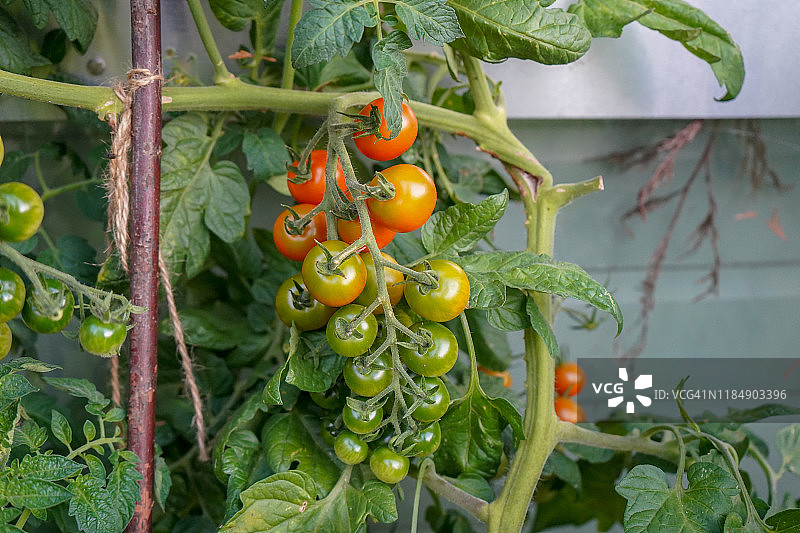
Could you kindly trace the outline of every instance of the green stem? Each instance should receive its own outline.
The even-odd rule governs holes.
[[[124,443],[124,439],[119,437],[107,437],[98,439],[88,442],[72,451],[67,455],[67,459],[72,459],[76,457],[89,449],[107,444],[111,444]]]
[[[613,450],[643,453],[664,459],[677,464],[679,454],[677,442],[674,440],[659,442],[643,436],[624,436],[608,434],[591,430],[568,422],[558,421],[557,426],[557,439],[563,443],[576,443]]]
[[[44,201],[64,193],[79,189],[86,186],[102,183],[101,179],[93,178],[71,183],[55,188],[50,188],[41,195],[42,200]]]
[[[488,513],[489,505],[487,502],[460,489],[436,473],[433,463],[424,473],[423,480],[424,485],[432,491],[469,512],[479,520],[486,523],[489,517]]]
[[[24,509],[15,525],[16,525],[17,528],[22,529],[25,525],[27,521],[28,518],[30,517],[31,513],[30,509]]]
[[[286,40],[286,51],[284,59],[281,88],[286,90],[291,89],[294,85],[295,70],[293,67],[291,59],[291,50],[294,38],[294,29],[297,25],[302,15],[303,0],[292,0]],[[289,117],[289,113],[277,113],[274,120],[273,128],[277,133],[281,133]]]
[[[236,78],[228,70],[220,53],[201,4],[200,0],[186,0],[192,15],[200,37],[215,71],[215,84],[225,84],[230,82]]]
[[[777,493],[777,484],[780,477],[780,473],[773,470],[766,458],[756,446],[751,443],[748,448],[748,452],[758,463],[765,475],[768,485],[768,498],[767,502],[771,508],[772,507]]]

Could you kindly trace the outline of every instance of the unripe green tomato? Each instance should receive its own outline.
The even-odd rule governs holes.
[[[335,444],[335,440],[336,436],[340,433],[341,429],[337,427],[334,421],[328,419],[322,418],[320,425],[320,435],[322,439],[328,446],[333,447]]]
[[[383,413],[382,408],[378,408],[365,414],[362,414],[352,408],[348,405],[345,405],[342,410],[342,419],[346,427],[351,431],[358,434],[367,434],[376,430],[381,424],[383,417]]]
[[[314,403],[320,407],[327,410],[337,410],[341,408],[345,401],[345,397],[341,385],[336,385],[326,391],[322,392],[311,392],[309,395]]]
[[[0,268],[0,322],[6,322],[14,318],[21,312],[25,302],[25,298],[26,294],[24,282],[16,273],[6,268]]]
[[[356,304],[349,304],[336,310],[327,323],[326,336],[328,343],[335,353],[345,357],[353,357],[364,354],[372,346],[377,334],[378,326],[375,314],[369,314],[357,324],[350,335],[344,336],[344,330],[365,310],[364,306]]]
[[[411,348],[404,346],[399,347],[400,357],[409,369],[415,373],[428,377],[438,377],[449,371],[454,365],[458,357],[458,345],[455,336],[448,328],[436,322],[420,322],[411,326],[410,331],[423,335],[423,331],[427,331],[430,335],[431,344],[424,348],[418,346]]]
[[[28,185],[18,182],[7,182],[0,185],[0,240],[19,242],[27,240],[37,232],[41,224],[44,213],[43,203],[38,193]]]
[[[125,340],[127,334],[127,330],[125,324],[116,322],[106,322],[95,316],[91,315],[86,317],[81,324],[79,331],[79,339],[83,348],[89,353],[103,357],[110,357],[118,354],[121,347]]]
[[[394,484],[400,482],[406,477],[409,467],[409,459],[398,454],[393,451],[387,446],[382,446],[374,450],[370,458],[370,468],[374,475],[381,481],[388,484]]]
[[[46,293],[45,298],[51,298],[54,304],[54,310],[40,309],[35,302],[35,296],[37,292],[33,286],[28,288],[25,303],[21,315],[24,322],[33,331],[43,334],[51,334],[62,330],[69,322],[74,312],[74,297],[71,291],[60,281],[50,278],[41,280]]]
[[[334,445],[334,450],[339,460],[346,464],[351,465],[359,464],[367,458],[369,451],[367,444],[356,434],[348,430],[344,430],[335,438]]]
[[[0,323],[0,359],[3,359],[9,352],[12,346],[13,338],[11,330],[7,323]]]
[[[433,422],[439,420],[447,411],[449,405],[450,399],[449,393],[442,380],[437,377],[426,377],[418,376],[413,380],[420,388],[425,395],[425,399],[412,413],[412,417],[417,420],[423,422]],[[406,404],[410,406],[416,401],[416,397],[412,394],[406,392],[404,395]]]
[[[391,384],[393,376],[393,371],[391,357],[388,351],[379,355],[370,367],[366,369],[362,372],[355,363],[356,359],[350,358],[344,364],[343,375],[345,382],[352,392],[359,396],[372,397],[376,396]]]
[[[406,449],[403,451],[416,457],[424,457],[433,454],[439,447],[441,443],[441,430],[439,422],[437,421],[421,429],[405,441]]]

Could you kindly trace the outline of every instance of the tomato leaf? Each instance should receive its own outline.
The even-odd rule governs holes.
[[[56,242],[56,247],[43,250],[37,257],[38,261],[56,268],[72,275],[82,283],[90,285],[95,284],[100,268],[96,265],[97,251],[84,238],[73,235],[62,235]]]
[[[562,453],[555,449],[547,459],[542,472],[543,477],[555,476],[562,480],[574,488],[580,494],[582,487],[582,479],[580,470],[577,463]]]
[[[491,231],[504,214],[507,206],[509,197],[508,192],[504,192],[490,196],[477,204],[463,203],[454,205],[445,210],[433,213],[421,230],[422,243],[427,251],[432,255],[438,255],[449,252],[463,252],[471,250],[487,233]]]
[[[726,88],[726,93],[720,100],[731,100],[737,96],[743,84],[744,76],[744,66],[741,51],[731,36],[705,13],[681,0],[580,0],[569,7],[569,11],[579,15],[594,37],[620,37],[624,26],[634,21],[671,39],[679,42],[691,53],[710,64],[713,72],[720,84]]]
[[[395,522],[398,518],[398,514],[396,506],[396,500],[391,488],[387,485],[375,479],[365,481],[360,490],[366,501],[367,505],[367,513],[378,521],[384,523],[390,523]]]
[[[286,164],[291,161],[283,139],[272,128],[260,128],[256,133],[246,132],[243,137],[242,150],[247,158],[248,164],[248,169],[253,170],[255,178],[260,181],[265,182],[274,175],[286,174]]]
[[[399,30],[395,30],[379,41],[375,43],[372,49],[372,58],[375,69],[374,78],[375,85],[384,100],[383,115],[390,133],[390,137],[394,137],[400,132],[402,125],[402,103],[403,99],[402,82],[407,73],[407,61],[401,50],[410,48],[412,44],[407,35]]]
[[[22,477],[28,476],[47,481],[57,481],[66,478],[75,474],[82,470],[83,466],[76,462],[59,455],[51,454],[46,455],[27,455],[23,457],[21,462],[14,461],[9,467],[9,471],[13,476]]]
[[[463,35],[459,26],[455,11],[442,0],[397,0],[394,4],[397,16],[405,23],[408,34],[412,39],[425,40],[437,46],[441,46]]]
[[[116,463],[107,477],[106,484],[106,490],[111,499],[115,504],[117,510],[120,514],[121,518],[123,524],[127,524],[133,515],[135,504],[140,499],[139,483],[143,476],[136,469],[136,462],[120,459]],[[167,480],[170,476],[167,472]],[[160,498],[163,494],[156,497]]]
[[[209,5],[214,15],[221,24],[226,28],[233,31],[242,31],[252,21],[264,21],[272,15],[277,5],[278,15],[284,2],[271,2],[268,7],[263,0],[238,0],[234,1],[226,0],[209,0]]]
[[[530,325],[534,330],[543,340],[551,356],[557,357],[559,353],[559,349],[556,337],[549,323],[539,309],[533,297],[528,296],[526,300],[526,310]]]
[[[490,308],[502,305],[506,298],[506,287],[543,292],[582,300],[599,309],[608,312],[618,323],[618,334],[622,327],[622,316],[618,305],[608,289],[593,279],[580,267],[571,263],[555,261],[547,255],[539,255],[529,252],[479,252],[454,259],[465,271],[470,282],[470,308]]]
[[[262,441],[267,464],[274,472],[283,472],[295,468],[313,477],[320,491],[325,495],[333,488],[340,473],[339,468],[330,457],[325,446],[321,441],[316,430],[320,419],[305,416],[294,410],[289,412],[276,414],[269,419],[262,430]]]
[[[800,530],[800,509],[788,509],[777,513],[769,517],[764,522],[771,527],[773,533],[798,533]]]
[[[46,377],[43,380],[52,387],[66,392],[72,396],[80,398],[86,398],[90,403],[99,404],[104,408],[110,401],[98,391],[93,383],[85,379],[77,378],[68,378]]]
[[[71,481],[68,487],[72,494],[69,506],[69,514],[75,518],[80,529],[87,533],[103,533],[109,531],[121,531],[125,524],[122,519],[118,509],[119,502],[112,499],[112,495],[104,488],[103,484],[90,475],[79,475]]]
[[[791,472],[800,476],[800,424],[794,424],[778,430],[775,439],[776,446],[780,452],[783,459],[783,465]]]
[[[689,485],[685,490],[680,479],[671,489],[664,471],[652,465],[636,465],[619,483],[615,490],[628,501],[624,515],[625,532],[664,531],[675,531],[700,532],[716,530],[733,507],[733,500],[740,494],[737,482],[725,469],[712,463],[698,462],[689,466],[686,473]]]
[[[21,411],[19,401],[13,401],[8,403],[5,407],[0,408],[0,468],[6,467],[5,466],[11,451],[12,445],[17,444],[17,445],[25,443],[25,440],[18,437],[15,429],[21,418]],[[43,444],[46,439],[46,433],[40,445],[35,447],[36,449]],[[38,436],[37,442],[42,437]]]
[[[341,373],[346,359],[335,353],[327,343],[324,331],[309,332],[301,334],[296,328],[292,328],[290,335],[290,350],[287,360],[288,366],[285,378],[286,382],[308,392],[323,392],[329,389]]]
[[[491,2],[480,0],[448,0],[448,5],[454,8],[465,37],[454,41],[451,46],[488,62],[499,62],[511,57],[531,60],[545,64],[565,64],[576,60],[588,51],[591,41],[591,35],[578,17],[559,9],[545,9],[540,3],[523,0],[498,0]]]
[[[93,39],[97,24],[98,14],[90,0],[45,0],[55,19],[67,35],[68,39],[73,42],[81,53],[85,53]]]
[[[41,509],[52,507],[70,499],[73,495],[69,490],[51,481],[26,477],[20,478],[10,475],[0,476],[0,493],[5,501],[9,502],[12,506],[20,508]]]
[[[48,60],[30,49],[26,35],[4,9],[0,8],[0,69],[19,74],[28,75],[31,67],[49,64]]]
[[[155,501],[164,512],[166,509],[166,504],[172,485],[172,478],[167,461],[163,458],[163,454],[160,446],[156,445],[156,451],[154,469],[154,491]]]
[[[51,410],[51,430],[54,436],[65,445],[68,446],[72,443],[72,430],[68,421],[64,415],[55,410]]]
[[[468,390],[465,395],[451,402],[449,409],[440,421],[442,440],[440,447],[434,456],[437,472],[454,477],[462,473],[475,473],[487,478],[494,476],[500,464],[503,451],[503,442],[500,434],[506,424],[506,420],[478,386]]]
[[[506,371],[511,361],[511,350],[506,332],[492,326],[486,317],[486,312],[468,309],[465,313],[468,321],[475,349],[478,364],[488,369],[496,371]],[[458,319],[448,325],[458,339],[459,346],[466,346],[466,341],[464,337],[464,332]]]
[[[185,272],[190,278],[201,270],[210,250],[209,230],[226,242],[232,242],[242,237],[245,227],[245,219],[249,214],[249,190],[237,166],[228,160],[211,165],[209,159],[215,140],[208,136],[208,121],[206,116],[199,113],[188,113],[175,119],[164,127],[162,135],[165,145],[162,161],[161,206],[161,250],[173,273]]]
[[[248,328],[244,318],[227,306],[218,305],[209,309],[187,308],[181,310],[180,317],[186,339],[187,344],[217,350],[223,350],[232,348],[241,342],[248,332]],[[159,333],[172,335],[172,325],[169,319],[165,318],[159,326]]]
[[[295,68],[300,68],[321,62],[328,61],[337,54],[343,57],[347,55],[353,44],[361,40],[365,28],[374,26],[379,22],[373,8],[344,0],[314,0],[309,2],[314,8],[305,12],[295,28],[291,52],[292,62]]]

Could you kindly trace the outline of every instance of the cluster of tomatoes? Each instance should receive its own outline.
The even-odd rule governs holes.
[[[322,434],[342,462],[353,465],[367,460],[375,476],[386,483],[397,483],[407,475],[410,457],[433,454],[441,442],[440,418],[446,413],[451,398],[441,377],[454,366],[459,352],[455,335],[440,323],[458,317],[469,301],[469,283],[462,268],[448,260],[430,260],[412,267],[428,284],[409,279],[398,269],[383,266],[385,284],[394,316],[409,332],[394,328],[398,341],[394,347],[387,340],[389,319],[378,321],[377,316],[385,316],[382,305],[374,306],[379,293],[375,260],[369,251],[355,252],[346,257],[338,256],[362,235],[359,220],[337,219],[337,232],[341,240],[327,240],[325,213],[316,214],[297,236],[285,219],[292,215],[288,209],[277,218],[273,229],[276,246],[286,257],[302,262],[301,272],[286,279],[278,290],[275,304],[278,317],[303,332],[326,327],[326,339],[332,350],[346,359],[341,379],[329,391],[310,395],[319,406],[336,414],[335,420],[323,422]],[[400,164],[380,171],[395,191],[391,199],[367,198],[366,202],[376,243],[380,249],[390,243],[396,232],[416,231],[428,219],[436,203],[436,187],[427,172],[413,165]],[[366,106],[361,115],[381,113],[380,137],[373,134],[355,135],[356,146],[365,156],[382,161],[396,158],[413,144],[418,128],[411,108],[403,103],[403,130],[390,141],[382,118],[383,100],[379,99]],[[290,172],[289,189],[299,204],[291,209],[301,216],[310,212],[324,198],[326,151],[314,150],[310,157],[310,177],[300,184]],[[402,442],[398,441],[395,429],[388,419],[398,402],[386,389],[406,374],[411,382],[400,381],[406,416]],[[341,168],[337,163],[336,175],[342,198],[353,201]],[[391,352],[396,349],[405,371],[396,375]],[[373,409],[363,409],[370,398],[382,398]],[[398,264],[392,257],[381,251],[383,262]],[[404,297],[412,314],[397,306]],[[422,319],[415,322],[410,315],[414,314]],[[377,176],[369,185],[378,186]]]
[[[576,362],[566,362],[558,365],[555,370],[555,391],[557,396],[554,401],[555,412],[560,419],[569,422],[576,423],[585,421],[585,414],[583,410],[572,397],[577,395],[582,389],[585,383],[586,376],[584,371]]]
[[[19,315],[28,328],[38,333],[49,334],[63,330],[71,320],[75,306],[74,294],[66,285],[57,279],[40,277],[41,287],[46,294],[42,294],[33,286],[26,287],[21,277],[16,272],[0,266],[0,358],[7,356],[12,344],[12,334],[7,322]],[[44,216],[44,207],[41,197],[32,187],[20,182],[0,183],[0,241],[19,242],[29,239],[38,231]],[[108,356],[116,354],[126,338],[126,324],[105,321],[91,314],[82,321],[79,331],[79,341],[87,352],[97,355]],[[2,152],[0,148],[0,162],[2,162]]]

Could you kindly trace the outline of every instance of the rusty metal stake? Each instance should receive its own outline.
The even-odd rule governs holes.
[[[143,476],[140,486],[140,497],[127,531],[131,533],[151,532],[152,523],[154,464],[154,429],[157,365],[158,246],[161,137],[161,82],[156,81],[137,90],[133,98],[132,111],[131,237],[130,274],[132,300],[135,305],[145,307],[147,312],[133,317],[134,326],[130,338],[131,351],[128,420],[128,446],[141,460],[138,468]],[[132,52],[133,68],[147,69],[154,75],[162,75],[161,52],[160,0],[131,0]]]

